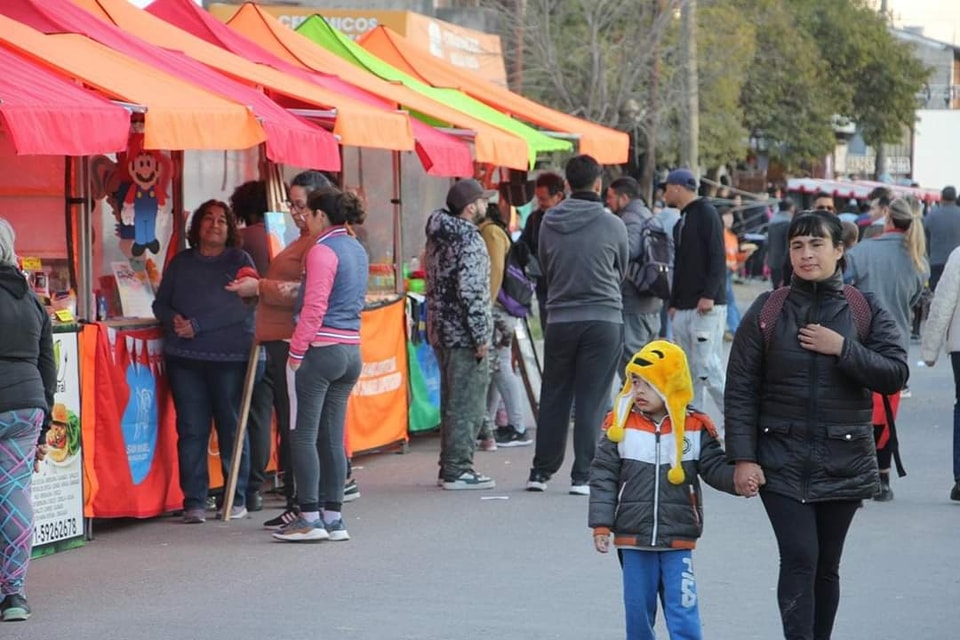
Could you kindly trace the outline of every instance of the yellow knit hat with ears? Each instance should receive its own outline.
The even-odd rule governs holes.
[[[649,343],[632,357],[625,370],[625,383],[614,404],[612,424],[607,431],[607,438],[614,442],[620,442],[624,436],[624,426],[634,404],[635,394],[630,374],[637,375],[651,385],[665,401],[675,440],[675,454],[667,479],[673,484],[683,484],[685,476],[681,463],[684,446],[685,421],[687,408],[694,396],[692,379],[685,353],[678,345],[662,340],[658,340]]]

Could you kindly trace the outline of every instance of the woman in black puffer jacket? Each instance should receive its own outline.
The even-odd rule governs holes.
[[[32,614],[23,591],[30,560],[34,521],[31,494],[32,474],[46,453],[45,432],[49,426],[56,385],[56,365],[54,360],[51,322],[44,308],[31,289],[23,273],[19,270],[14,246],[15,232],[6,219],[0,218],[0,326],[4,330],[0,334],[0,599],[0,621],[26,620]]]
[[[777,593],[786,640],[829,640],[839,599],[839,563],[846,534],[860,502],[876,493],[879,481],[873,438],[871,392],[891,395],[903,387],[910,372],[895,321],[868,295],[845,293],[842,278],[842,225],[837,217],[824,211],[801,214],[792,221],[788,234],[793,279],[779,314],[773,315],[768,293],[757,299],[744,317],[734,341],[728,366],[725,394],[726,451],[728,460],[736,464],[735,482],[740,489],[756,474],[766,479],[760,495],[778,541],[781,562]],[[869,329],[861,341],[853,311],[856,299],[865,300],[864,327],[869,313]]]

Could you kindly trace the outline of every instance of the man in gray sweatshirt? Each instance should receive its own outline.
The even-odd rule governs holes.
[[[648,342],[657,338],[660,332],[662,299],[649,294],[641,294],[629,280],[624,280],[621,285],[623,300],[623,321],[624,339],[617,373],[622,377],[628,363],[634,354],[641,350]],[[653,214],[645,205],[640,195],[640,185],[633,177],[622,177],[613,181],[607,189],[606,200],[608,208],[624,222],[628,234],[629,260],[634,261],[640,260],[643,252],[643,237],[644,223],[652,218]]]
[[[601,196],[601,167],[591,156],[579,155],[569,161],[564,172],[572,195],[544,215],[539,239],[539,256],[548,291],[544,363],[536,438],[536,450],[527,486],[529,491],[545,491],[548,479],[558,471],[563,462],[572,403],[576,400],[576,411],[571,494],[589,495],[589,472],[619,358],[623,338],[621,286],[629,258],[627,231],[622,220],[605,209]]]

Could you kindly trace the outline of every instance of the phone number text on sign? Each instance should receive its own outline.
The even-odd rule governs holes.
[[[70,538],[77,537],[81,533],[76,517],[70,517],[54,521],[45,522],[37,526],[34,532],[34,544],[39,545],[51,543]]]

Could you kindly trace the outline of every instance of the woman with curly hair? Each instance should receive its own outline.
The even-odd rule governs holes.
[[[189,248],[173,258],[165,271],[153,305],[154,314],[165,329],[164,349],[166,366],[177,415],[178,449],[181,488],[184,494],[184,523],[197,524],[205,521],[205,507],[208,495],[207,447],[210,435],[211,419],[215,423],[224,478],[235,443],[245,373],[254,333],[254,308],[226,289],[227,285],[246,273],[256,274],[250,255],[238,248],[240,237],[235,216],[226,203],[210,199],[201,205],[193,215],[188,232]],[[249,464],[248,446],[245,440],[231,518],[246,518],[245,498]]]

